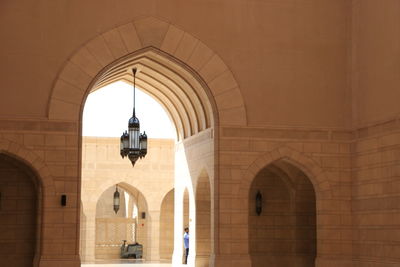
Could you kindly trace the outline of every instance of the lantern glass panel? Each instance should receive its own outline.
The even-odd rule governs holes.
[[[114,206],[119,206],[120,204],[120,195],[118,191],[117,190],[114,194],[113,203]]]
[[[145,133],[142,135],[141,134],[140,143],[140,149],[145,150],[147,150],[147,137]]]
[[[128,149],[129,147],[129,136],[127,132],[125,132],[123,138],[123,147],[124,149]]]
[[[129,148],[132,149],[139,149],[139,129],[137,128],[130,128],[129,131]]]

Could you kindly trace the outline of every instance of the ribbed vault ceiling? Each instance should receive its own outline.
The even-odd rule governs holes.
[[[151,96],[162,105],[167,112],[174,124],[177,132],[177,139],[181,140],[194,135],[210,127],[214,124],[213,114],[211,105],[205,90],[199,80],[187,69],[183,67],[177,62],[158,51],[148,50],[136,55],[131,55],[120,60],[115,63],[99,76],[93,87],[92,92],[112,83],[119,81],[124,81],[131,84],[133,83],[132,67],[138,68],[138,72],[136,75],[136,86]]]
[[[179,63],[161,52],[149,49],[139,54],[133,54],[121,59],[115,63],[99,76],[93,87],[92,92],[116,81],[123,81],[133,84],[132,68],[137,67],[139,72],[136,75],[136,86],[157,100],[165,109],[176,127],[178,141],[184,139],[213,126],[214,122],[212,108],[205,89],[201,83],[194,74]]]

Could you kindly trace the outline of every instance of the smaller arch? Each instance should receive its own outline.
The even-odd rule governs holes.
[[[197,188],[200,181],[200,180],[204,180],[205,177],[208,181],[210,187],[211,189],[211,182],[209,172],[206,167],[201,167],[197,174],[192,177],[194,177],[196,178],[195,182],[196,184],[195,191],[195,195],[197,192]]]
[[[296,167],[307,175],[314,187],[317,199],[323,198],[331,198],[332,194],[329,182],[322,168],[315,161],[304,154],[285,146],[281,146],[281,147],[266,153],[258,157],[248,168],[244,175],[238,197],[243,199],[247,197],[247,193],[254,178],[264,167],[279,160],[282,160]]]
[[[138,194],[138,195],[142,196],[144,203],[145,208],[147,209],[148,207],[148,203],[144,194],[138,188],[131,185],[125,182],[122,181],[117,183],[113,182],[110,182],[104,183],[99,192],[101,192],[96,196],[95,197],[95,203],[98,203],[99,200],[105,191],[112,187],[116,185],[124,190],[128,192],[137,192]]]
[[[144,203],[143,203],[146,209],[148,208],[148,203],[145,196],[141,190],[140,190],[136,187],[132,185],[125,182],[122,182],[118,183],[118,185],[125,190],[132,193],[136,191],[137,193],[136,197],[135,195],[136,201],[138,201],[138,196],[141,196],[143,199]]]
[[[172,260],[173,265],[180,265],[184,260],[184,252],[182,242],[182,238],[185,227],[189,227],[190,231],[190,236],[189,243],[190,251],[188,259],[188,264],[192,264],[196,257],[196,245],[194,241],[196,240],[196,228],[195,223],[196,219],[195,200],[192,183],[190,183],[185,185],[181,184],[177,187],[175,187],[174,204],[174,218],[175,216],[174,225],[174,251],[173,255]]]
[[[174,189],[172,189],[164,195],[163,198],[160,209],[160,245],[159,243],[160,259],[163,260],[172,260],[174,239]]]
[[[274,266],[314,266],[314,262],[316,257],[317,237],[317,231],[316,227],[317,223],[316,200],[315,190],[310,180],[305,173],[293,165],[284,161],[284,159],[279,159],[263,167],[253,179],[248,195],[247,208],[248,239],[249,252],[253,266],[264,266],[266,262]],[[259,191],[262,195],[262,212],[257,214],[256,210],[257,202],[256,197]]]
[[[147,225],[149,218],[147,215],[144,219],[140,216],[142,212],[148,213],[147,201],[142,193],[134,187],[126,183],[117,183],[120,195],[121,206],[118,213],[114,213],[112,206],[115,187],[112,185],[102,192],[96,204],[95,227],[95,240],[88,240],[95,243],[95,259],[120,259],[120,254],[119,246],[124,238],[129,243],[133,243],[137,242],[143,245],[143,257],[150,255],[150,247],[151,233]]]
[[[38,179],[41,186],[43,190],[43,195],[55,195],[55,187],[54,182],[49,169],[43,159],[33,151],[20,144],[11,141],[0,136],[0,154],[4,154],[14,159],[23,163],[32,169]]]
[[[17,250],[10,252],[9,258],[7,257],[1,259],[0,264],[21,265],[34,266],[38,266],[42,250],[42,240],[45,239],[43,228],[43,187],[42,182],[36,170],[31,167],[27,162],[14,155],[0,150],[0,187],[2,187],[2,201],[8,204],[2,206],[2,220],[11,222],[21,216],[23,220],[15,224],[10,225],[9,223],[3,224],[0,228],[2,232],[9,232],[6,241],[10,247],[17,246],[23,243],[24,251]]]

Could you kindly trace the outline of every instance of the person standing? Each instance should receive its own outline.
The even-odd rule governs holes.
[[[187,227],[183,230],[185,230],[184,237],[183,235],[184,240],[185,256],[185,260],[184,264],[187,264],[188,255],[189,253],[189,228]]]

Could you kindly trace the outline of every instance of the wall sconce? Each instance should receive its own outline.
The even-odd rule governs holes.
[[[259,190],[256,195],[255,203],[256,207],[256,212],[258,216],[260,216],[262,212],[262,195]]]
[[[114,192],[113,201],[113,208],[116,215],[120,207],[120,193],[118,191],[118,187],[116,184],[116,191]]]
[[[64,206],[62,207],[66,206],[67,202],[67,197],[64,193],[62,196],[61,194],[61,206]]]

